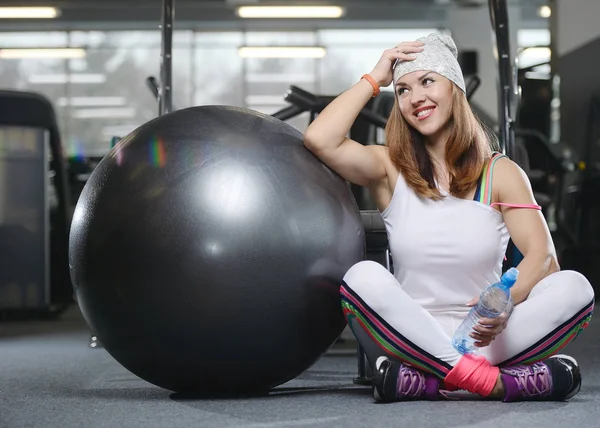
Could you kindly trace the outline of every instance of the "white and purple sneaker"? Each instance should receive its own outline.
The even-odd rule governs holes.
[[[525,401],[564,401],[570,399],[578,393],[581,387],[581,376],[579,367],[575,359],[566,355],[555,355],[543,361],[528,365],[519,365],[500,368],[501,376],[505,391],[504,402]]]
[[[393,361],[383,355],[376,360],[373,372],[373,396],[376,401],[381,402],[389,402],[409,400],[438,400],[441,380],[432,374],[426,373],[397,361]]]

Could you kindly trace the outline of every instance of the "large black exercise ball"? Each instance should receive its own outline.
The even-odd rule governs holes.
[[[260,393],[296,377],[315,362],[337,338],[345,326],[338,288],[347,269],[364,258],[364,231],[359,212],[348,184],[322,163],[303,146],[301,133],[286,123],[251,110],[224,106],[200,106],[166,114],[146,123],[121,140],[94,170],[77,203],[71,230],[69,254],[72,279],[82,313],[104,348],[123,366],[142,379],[171,391],[213,394]]]

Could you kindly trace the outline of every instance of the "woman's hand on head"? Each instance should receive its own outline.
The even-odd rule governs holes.
[[[415,59],[413,53],[417,53],[423,50],[423,43],[414,41],[415,42],[403,42],[394,47],[384,51],[380,59],[374,68],[369,74],[378,82],[381,87],[387,87],[392,83],[393,77],[393,67],[397,60],[403,60],[410,61]]]

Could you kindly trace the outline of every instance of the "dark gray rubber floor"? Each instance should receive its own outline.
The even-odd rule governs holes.
[[[256,399],[216,400],[188,399],[153,386],[137,378],[124,369],[102,349],[91,349],[87,346],[89,335],[78,312],[74,310],[64,316],[61,321],[0,323],[0,428],[84,428],[107,427],[131,428],[164,427],[229,427],[252,428],[291,427],[491,427],[507,428],[528,427],[600,427],[600,390],[599,323],[592,322],[586,331],[564,351],[579,359],[584,378],[581,393],[568,403],[521,403],[507,404],[478,400],[439,402],[411,402],[377,405],[372,399],[370,389],[353,385],[352,379],[356,374],[356,358],[351,349],[331,352],[296,379],[276,389],[270,396]]]

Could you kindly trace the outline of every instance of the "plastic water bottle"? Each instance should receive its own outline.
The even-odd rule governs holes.
[[[481,318],[494,318],[499,316],[508,309],[511,302],[510,289],[516,281],[519,273],[516,268],[511,268],[502,276],[500,282],[491,285],[482,292],[477,303],[470,311],[465,319],[457,329],[452,339],[452,343],[456,350],[462,354],[468,354],[473,353],[478,349],[474,344],[477,340],[469,336],[473,332],[473,328]]]

